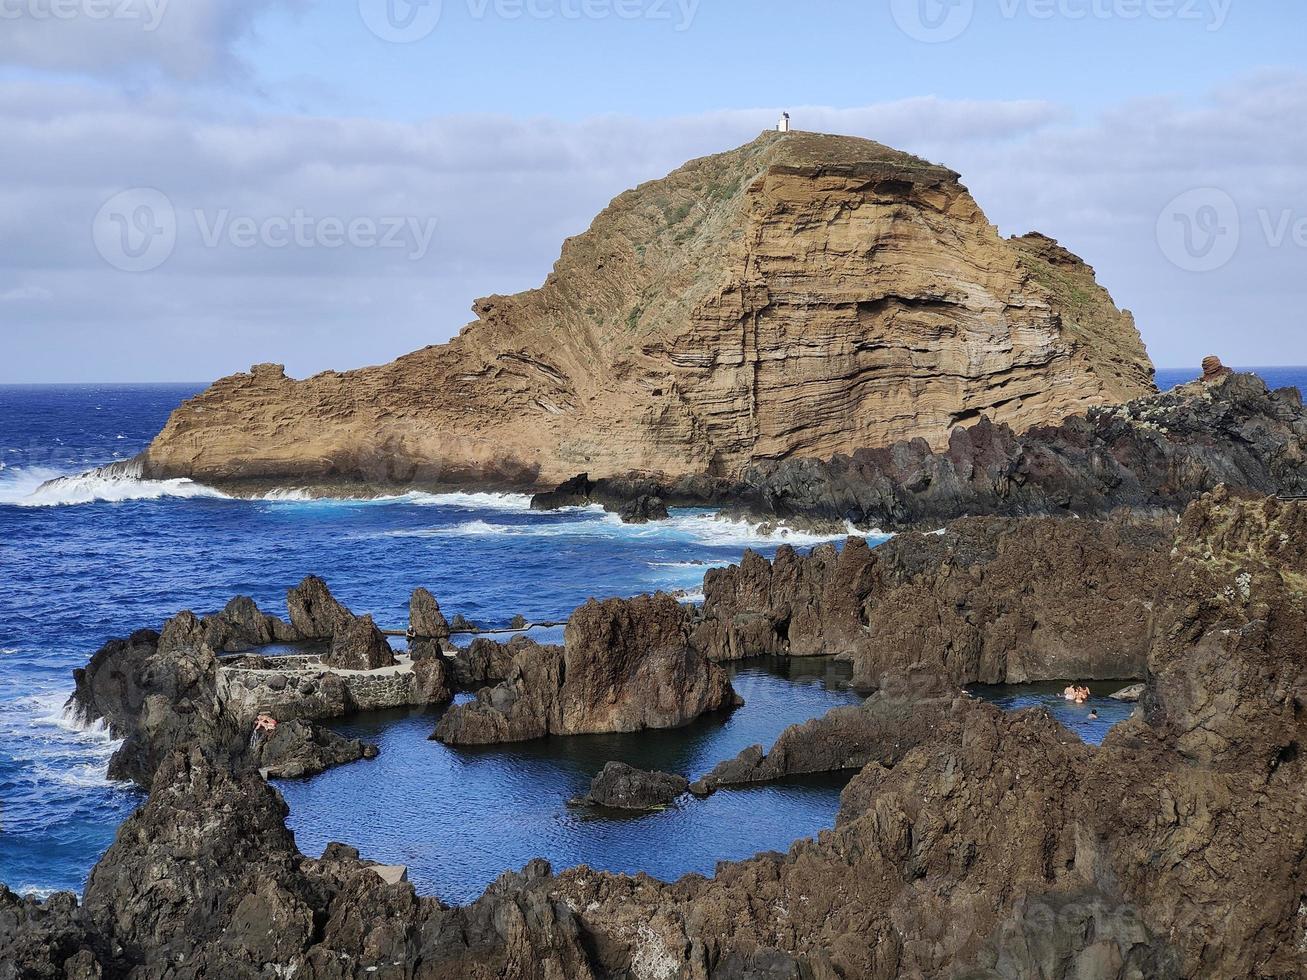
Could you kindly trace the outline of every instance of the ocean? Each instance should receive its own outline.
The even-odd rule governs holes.
[[[720,521],[706,511],[678,510],[668,522],[632,528],[595,509],[535,514],[520,495],[412,493],[374,501],[319,501],[288,492],[239,501],[188,481],[81,480],[40,492],[43,481],[137,454],[163,424],[172,408],[202,385],[0,386],[0,881],[21,892],[80,891],[90,869],[142,795],[104,777],[114,745],[106,732],[80,730],[63,713],[73,671],[108,639],[161,623],[180,610],[213,611],[237,594],[251,595],[263,608],[284,614],[286,590],[310,573],[320,574],[354,612],[371,612],[383,626],[403,628],[411,590],[427,586],[449,614],[459,613],[484,626],[506,626],[516,613],[533,620],[560,620],[587,598],[681,589],[692,600],[707,568],[737,561],[747,546],[769,555],[786,542],[805,549],[824,539],[809,535],[768,535],[747,524]],[[315,855],[332,839],[358,846],[369,859],[408,865],[420,891],[456,903],[476,897],[499,873],[544,856],[561,868],[581,864],[612,871],[647,871],[665,880],[787,844],[833,823],[843,778],[825,777],[718,794],[706,802],[635,818],[598,818],[565,805],[610,758],[695,776],[754,743],[769,744],[786,726],[855,700],[842,665],[818,661],[753,661],[731,668],[747,705],[724,722],[708,718],[678,732],[557,739],[506,748],[455,750],[427,740],[439,712],[406,712],[348,718],[334,728],[380,743],[382,755],[308,780],[280,782],[300,846]],[[1121,709],[1092,726],[1074,707],[1052,704],[1087,739],[1098,740]],[[1307,383],[1307,369],[1261,369],[1272,386]],[[1187,371],[1158,373],[1164,387],[1196,376]]]

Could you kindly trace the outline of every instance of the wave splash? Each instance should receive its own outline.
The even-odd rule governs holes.
[[[226,495],[215,489],[188,479],[149,480],[142,477],[142,466],[137,460],[130,460],[71,475],[40,468],[21,468],[8,470],[0,483],[0,503],[21,507],[51,507],[81,505],[93,503],[159,499],[167,497],[228,499]]]

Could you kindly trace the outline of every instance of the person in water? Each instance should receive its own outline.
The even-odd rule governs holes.
[[[1088,715],[1089,720],[1098,720],[1099,716],[1096,709],[1091,709],[1089,716]]]
[[[1074,684],[1069,684],[1064,690],[1063,695],[1064,699],[1070,701],[1075,701],[1077,689]]]

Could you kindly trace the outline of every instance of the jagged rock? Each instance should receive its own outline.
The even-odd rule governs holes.
[[[433,657],[415,661],[411,674],[412,693],[409,702],[414,705],[438,705],[448,703],[453,697],[449,680],[449,671],[443,658]]]
[[[104,974],[89,947],[92,940],[82,920],[75,895],[68,893],[57,894],[42,902],[30,897],[20,897],[0,884],[0,980],[99,980]]]
[[[789,545],[781,546],[773,563],[749,549],[738,566],[709,570],[704,579],[705,600],[693,635],[695,645],[717,661],[764,655],[834,655],[853,652],[865,631],[861,608],[874,580],[871,570],[874,560],[864,538],[849,538],[842,549],[823,544],[803,558]]]
[[[450,638],[450,626],[443,614],[435,597],[426,589],[420,588],[414,591],[410,603],[410,629],[415,637],[443,642]]]
[[[875,551],[878,586],[871,591],[860,612],[867,628],[854,653],[854,686],[871,687],[882,673],[925,662],[947,673],[958,686],[973,683],[1023,683],[1042,680],[1127,680],[1143,677],[1150,643],[1160,625],[1155,598],[1160,583],[1166,580],[1174,523],[1145,521],[1095,523],[1049,519],[1023,520],[980,518],[951,523],[942,535],[902,534]]]
[[[953,172],[870,141],[810,133],[766,134],[746,146],[699,160],[616,198],[585,233],[567,241],[552,274],[538,290],[476,301],[477,320],[447,344],[425,348],[386,365],[292,381],[274,365],[224,379],[178,408],[140,461],[145,477],[191,477],[210,484],[268,481],[541,486],[571,478],[577,457],[586,457],[595,478],[643,471],[732,477],[756,459],[838,453],[919,436],[942,447],[951,428],[986,415],[1020,429],[1053,422],[1091,405],[1118,402],[1152,390],[1152,368],[1131,316],[1117,309],[1089,267],[1043,235],[1003,240]]]
[[[296,779],[318,774],[329,768],[363,759],[375,758],[378,753],[377,747],[355,739],[347,739],[327,729],[299,719],[280,723],[271,732],[257,732],[251,737],[250,757],[251,763],[272,778]]]
[[[553,491],[542,492],[533,495],[530,506],[533,510],[544,511],[558,510],[570,507],[584,507],[592,503],[590,495],[594,486],[590,480],[588,474],[581,474],[561,482]]]
[[[510,629],[523,630],[527,628],[530,624],[524,615],[516,613],[510,622]]]
[[[231,599],[222,612],[205,618],[206,640],[215,651],[237,651],[271,644],[277,642],[293,642],[299,639],[298,631],[275,616],[261,612],[252,598],[240,596]]]
[[[756,462],[745,470],[734,492],[738,507],[751,514],[848,520],[860,527],[889,529],[941,524],[964,514],[1102,516],[1120,508],[1177,512],[1198,496],[1224,483],[1268,494],[1307,494],[1307,418],[1298,389],[1269,390],[1258,377],[1239,373],[1218,384],[1194,384],[1118,406],[1090,409],[1055,426],[1036,427],[1019,436],[1012,427],[984,418],[970,428],[953,430],[946,448],[935,450],[922,438],[821,460],[801,457]]]
[[[453,682],[460,689],[475,690],[487,685],[494,685],[507,680],[511,672],[514,659],[523,649],[536,649],[537,645],[525,637],[515,637],[505,644],[480,636],[465,649],[456,651],[450,660],[449,666]]]
[[[130,962],[193,960],[205,946],[220,944],[232,962],[247,964],[246,969],[270,962],[286,962],[308,944],[314,932],[313,909],[299,879],[293,837],[284,825],[288,810],[280,797],[252,770],[237,774],[209,760],[199,748],[171,755],[159,769],[148,803],[122,824],[114,844],[92,872],[84,894],[87,917],[119,959]]]
[[[1307,878],[1307,711],[1307,607],[1302,578],[1307,552],[1307,505],[1215,491],[1191,506],[1162,551],[1169,561],[1158,583],[1142,710],[1115,727],[1099,748],[1088,747],[1041,709],[1009,713],[974,698],[946,698],[950,686],[927,675],[880,679],[886,740],[844,790],[835,827],[789,848],[669,883],[578,868],[554,878],[543,862],[504,878],[466,909],[447,909],[404,884],[388,884],[350,848],[329,847],[318,862],[300,856],[284,824],[285,804],[255,773],[197,751],[175,754],[160,767],[149,800],[125,825],[90,880],[81,911],[67,895],[33,906],[0,891],[0,963],[16,963],[26,976],[258,976],[269,969],[286,976],[557,980],[576,977],[742,978],[1051,977],[1291,977],[1307,972],[1302,882]],[[1064,562],[1040,573],[1066,579],[1049,590],[1087,598],[1097,587]],[[824,757],[825,740],[792,740],[793,751]],[[929,695],[916,718],[907,705],[914,689]],[[598,643],[620,662],[622,643]],[[1085,525],[1107,535],[1121,533],[1110,524]],[[893,745],[895,722],[912,727]]]
[[[479,632],[479,627],[466,618],[460,613],[455,615],[450,624],[451,633],[460,633],[465,634]]]
[[[623,523],[632,524],[641,524],[668,519],[670,515],[664,502],[659,496],[643,495],[621,506],[618,512],[619,516]]]
[[[386,882],[353,848],[332,844],[316,862],[301,855],[284,823],[287,810],[278,793],[250,770],[235,772],[198,750],[174,755],[162,765],[147,804],[124,823],[115,842],[92,873],[81,909],[72,895],[56,896],[44,903],[19,900],[0,888],[0,971],[14,966],[15,976],[83,980],[104,976],[162,977],[369,976],[447,980],[573,980],[595,980],[573,913],[549,895],[552,874],[546,862],[534,862],[521,874],[506,874],[470,907],[450,910],[434,899],[417,899],[411,884]]]
[[[209,641],[216,635],[211,617],[203,621],[186,611],[168,621],[161,634],[144,629],[125,640],[112,640],[93,656],[86,667],[74,671],[75,691],[67,704],[84,724],[103,721],[122,743],[109,762],[111,778],[132,780],[148,788],[161,761],[175,750],[196,747],[234,760],[245,758],[251,747],[250,734],[257,714],[268,713],[283,723],[337,717],[359,709],[447,703],[452,697],[447,669],[439,656],[399,667],[385,639],[369,617],[338,617],[329,660],[342,670],[369,670],[396,665],[394,683],[378,689],[348,688],[341,676],[324,669],[287,672],[273,659],[249,655],[219,661]],[[325,753],[321,759],[348,758],[350,753]]]
[[[1082,978],[1148,978],[1152,980],[1179,980],[1183,976],[1174,951],[1146,926],[1138,908],[1116,901],[1098,891],[1024,896],[1017,901],[1009,918],[1000,923],[978,954],[975,967],[956,971],[957,980],[1022,980],[1036,976],[1048,980],[1078,980]]]
[[[449,709],[440,722],[434,737],[449,744],[481,744],[537,738],[549,734],[561,735],[678,727],[707,712],[730,708],[738,702],[725,673],[690,646],[688,612],[671,597],[661,594],[628,600],[591,601],[574,612],[566,629],[564,647],[545,647],[525,641],[515,655],[508,678],[496,687],[479,692],[476,701]]]
[[[1218,356],[1208,356],[1202,360],[1202,373],[1201,381],[1209,383],[1228,377],[1234,374],[1233,370],[1224,366]]]
[[[168,621],[161,634],[146,630],[135,633],[129,639],[111,641],[93,656],[86,668],[74,670],[75,690],[68,704],[83,723],[104,721],[113,735],[123,741],[109,762],[109,777],[149,786],[159,763],[176,748],[202,743],[229,753],[241,752],[244,732],[220,711],[216,696],[217,657],[207,642],[204,623],[188,611]]]
[[[288,592],[287,603],[292,625],[304,639],[321,640],[331,639],[339,622],[352,619],[352,614],[333,597],[325,581],[316,576],[307,576],[301,584]]]
[[[551,491],[536,493],[531,500],[531,509],[544,511],[597,504],[614,514],[642,497],[657,497],[667,506],[718,506],[731,503],[738,499],[739,485],[734,481],[719,477],[692,474],[672,478],[643,475],[627,475],[601,478],[592,482],[586,473],[564,481]]]
[[[370,615],[359,617],[349,617],[338,622],[328,655],[323,659],[326,665],[333,668],[348,670],[372,670],[394,666],[396,662],[392,649]]]
[[[647,810],[663,808],[671,804],[689,788],[689,781],[680,775],[639,770],[620,762],[609,762],[592,780],[588,794],[572,802],[576,805],[586,805],[629,810]]]
[[[1307,543],[1307,506],[1271,500],[1252,501],[1219,490],[1191,506],[1163,553],[1171,559],[1153,595],[1162,624],[1151,636],[1144,710],[1116,727],[1098,750],[1088,749],[1039,709],[1004,715],[989,704],[962,698],[900,756],[870,761],[845,789],[835,830],[778,854],[722,867],[711,881],[692,877],[671,885],[580,870],[564,874],[559,890],[577,908],[603,967],[615,973],[655,951],[675,965],[673,975],[711,974],[718,964],[765,947],[795,959],[800,976],[1125,977],[1247,976],[1301,974],[1305,968],[1301,876],[1307,872],[1307,799],[1300,789],[1304,763],[1299,751],[1307,724],[1297,706],[1307,694],[1307,610],[1294,565]],[[1060,564],[1041,574],[1065,576],[1065,590],[1090,594],[1095,587]]]
[[[862,538],[850,538],[841,549],[823,544],[804,557],[784,545],[772,563],[750,551],[738,566],[708,571],[692,642],[712,659],[721,661],[761,655],[840,655],[855,662],[854,686],[870,690],[885,671],[904,671],[920,663],[949,675],[956,685],[1063,679],[1129,679],[1141,676],[1156,623],[1151,598],[1166,573],[1172,529],[1163,521],[1084,522],[1049,519],[964,518],[949,524],[941,533],[903,533],[873,549]]]

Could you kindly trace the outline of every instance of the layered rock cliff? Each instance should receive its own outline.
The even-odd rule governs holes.
[[[478,300],[475,321],[450,343],[415,352],[387,365],[293,381],[275,364],[224,379],[178,409],[140,461],[146,476],[187,476],[214,483],[266,482],[544,486],[584,471],[600,477],[639,471],[736,477],[750,462],[846,452],[919,436],[942,448],[952,428],[986,417],[1019,430],[1152,391],[1152,368],[1130,314],[1118,310],[1084,263],[1043,235],[1001,239],[954,172],[866,140],[804,133],[770,133],[734,151],[699,160],[616,198],[585,233],[566,242],[552,275],[535,291]]]

